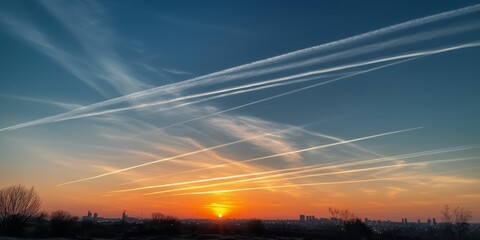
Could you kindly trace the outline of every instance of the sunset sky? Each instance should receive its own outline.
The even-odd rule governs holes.
[[[239,1],[0,1],[0,188],[16,184],[35,187],[42,199],[42,210],[65,210],[80,216],[90,210],[102,216],[119,217],[123,210],[135,217],[150,217],[152,212],[160,212],[182,218],[214,218],[220,214],[228,218],[295,219],[301,214],[329,217],[328,207],[348,209],[361,218],[393,220],[441,218],[440,212],[446,204],[472,209],[475,222],[480,222],[480,5],[477,1]]]

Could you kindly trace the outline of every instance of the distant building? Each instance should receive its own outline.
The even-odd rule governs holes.
[[[431,219],[428,219],[427,222],[428,225],[432,225],[432,223]]]
[[[300,221],[303,222],[305,221],[305,215],[300,215],[299,218]]]
[[[126,210],[124,210],[122,214],[122,219],[121,217],[122,221],[122,222],[126,222],[126,221],[128,217],[127,213],[126,215]]]
[[[418,220],[418,224],[422,223],[421,222],[419,218]]]
[[[98,218],[98,215],[99,214],[95,213],[93,215],[93,219],[95,222]]]
[[[433,222],[432,220],[434,226],[438,225],[437,224],[436,220],[437,219],[433,218]]]

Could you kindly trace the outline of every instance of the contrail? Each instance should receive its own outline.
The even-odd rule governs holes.
[[[227,176],[196,180],[189,181],[183,182],[172,183],[159,185],[148,186],[128,189],[110,191],[106,193],[118,193],[136,191],[155,188],[158,188],[174,186],[190,184],[207,182],[212,181],[225,180],[237,178],[241,178],[251,176],[261,175],[280,172],[291,171],[298,169],[303,169],[312,168],[316,166],[302,166],[304,167],[299,167],[291,169],[284,169],[267,171],[259,172],[244,174]]]
[[[67,182],[56,185],[57,186],[61,186],[74,183],[95,179],[122,172],[146,166],[161,162],[168,161],[177,158],[188,156],[202,152],[208,151],[219,148],[231,145],[237,143],[245,141],[245,139],[243,139],[203,149],[191,152],[157,160],[121,169],[98,175],[90,177]],[[302,152],[334,146],[365,140],[379,137],[389,135],[415,130],[422,128],[423,127],[416,127],[402,130],[394,131],[370,136],[358,138],[335,143],[308,148],[300,150],[293,151],[256,158],[240,161],[233,163],[227,164],[227,165],[256,161],[281,156],[289,155]]]
[[[259,138],[276,133],[279,133],[289,131],[293,129],[300,128],[298,127],[292,127],[285,129],[262,134],[248,138],[234,141],[218,145],[211,147],[198,150],[178,155],[166,158],[164,158],[149,162],[117,170],[98,175],[90,177],[67,182],[56,185],[57,186],[61,186],[79,182],[90,180],[103,177],[114,174],[130,170],[142,167],[161,162],[169,161],[174,159],[192,155],[216,149],[225,147],[239,143]],[[314,123],[306,124],[302,127],[306,126],[316,124]]]
[[[320,78],[327,78],[331,76],[320,76],[302,79],[304,77],[354,68],[391,61],[406,59],[405,61],[411,60],[416,58],[450,51],[479,46],[479,42],[473,43],[463,44],[439,49],[423,51],[387,57],[339,66],[311,71],[274,79],[228,88],[184,96],[173,99],[162,101],[158,101],[151,103],[145,103],[132,106],[101,111],[75,115],[69,117],[57,118],[55,122],[89,117],[120,112],[136,109],[149,107],[182,101],[194,98],[207,97],[207,98],[181,104],[160,110],[170,110],[202,102],[248,92],[255,91],[281,86],[302,82],[311,81]],[[294,93],[318,86],[330,83],[343,79],[398,64],[404,61],[399,61],[391,64],[387,64],[379,67],[357,72],[333,79],[292,91]],[[203,116],[159,128],[159,130],[179,125],[209,117],[255,104],[261,102],[277,98],[277,96],[273,96],[261,101],[248,104]],[[0,131],[17,129],[15,125],[4,129],[0,129]],[[279,97],[291,94],[287,92],[284,94],[279,94]],[[295,81],[289,81],[294,79],[299,79]],[[215,96],[210,95],[220,94]],[[26,126],[19,126],[21,128]]]
[[[427,161],[412,163],[374,167],[341,171],[328,173],[323,173],[300,176],[281,179],[269,180],[268,182],[277,181],[290,180],[294,179],[316,177],[320,176],[333,175],[343,174],[377,170],[382,169],[403,167],[412,166],[416,166],[423,165],[427,163],[438,163],[455,162],[472,160],[479,159],[479,157],[466,157],[468,158],[463,158],[447,159]],[[291,187],[310,186],[321,185],[333,184],[348,183],[357,183],[359,182],[379,180],[381,179],[373,179],[371,180],[357,180],[337,182],[310,183],[300,184],[292,184],[277,186],[254,187],[246,188],[229,189],[223,190],[218,190],[186,193],[174,194],[171,196],[188,195],[199,195],[203,194],[224,193],[253,190],[270,189],[282,188]],[[159,192],[149,193],[143,195],[151,195],[155,194],[172,192],[176,189]],[[380,178],[386,180],[400,180],[400,178]],[[230,181],[223,184],[232,184]],[[206,186],[199,186],[203,188]],[[266,182],[268,181],[259,181],[262,182]]]
[[[480,159],[480,157],[466,157],[464,158],[459,158],[447,159],[437,160],[423,161],[410,163],[406,163],[391,165],[374,167],[348,170],[334,172],[324,173],[311,174],[298,176],[279,179],[260,181],[256,182],[268,182],[277,181],[290,180],[315,177],[332,175],[361,172],[392,168],[404,167],[413,166],[422,166],[428,163],[429,164],[439,163],[456,162],[474,160]]]
[[[161,109],[162,111],[166,110],[170,110],[190,105],[228,96],[275,87],[315,80],[322,78],[328,78],[332,76],[345,75],[349,74],[336,74],[334,75],[323,75],[301,79],[305,76],[291,76],[264,81],[250,84],[217,90],[185,96],[179,97],[173,99],[148,103],[144,103],[131,106],[100,111],[70,116],[59,119],[56,121],[63,121],[109,114],[131,110],[135,109],[144,108],[172,103],[202,97],[208,97],[199,100],[183,103],[170,107]],[[285,82],[285,81],[300,78],[294,81]],[[318,73],[312,73],[307,75],[313,75]]]
[[[480,10],[480,3],[466,7],[412,20],[358,35],[308,48],[253,62],[202,76],[186,80],[181,82],[158,87],[130,94],[96,103],[67,112],[60,114],[23,123],[0,129],[0,132],[9,130],[13,130],[37,125],[60,121],[60,119],[74,115],[77,113],[85,112],[94,109],[118,103],[163,92],[171,92],[180,88],[191,87],[199,84],[199,82],[203,84],[222,77],[223,81],[230,80],[224,75],[256,68],[276,62],[283,61],[326,49],[361,41],[378,36],[406,29],[423,25],[437,21],[476,12]]]
[[[298,130],[312,134],[315,136],[320,137],[339,142],[342,141],[344,141],[344,139],[343,139],[328,135],[319,133],[313,133],[309,131],[304,130],[303,127],[305,127],[308,125],[312,125],[317,123],[316,121],[315,123],[309,124],[299,127],[292,127],[293,129]],[[167,177],[163,175],[162,176],[158,176],[141,179],[119,184],[119,186],[126,185],[134,183],[136,183],[144,181],[149,180],[160,177]],[[354,144],[352,144],[350,143],[349,145],[362,151],[366,151],[372,154],[377,155],[379,155],[375,153],[367,150]],[[198,170],[197,168],[196,170],[192,170],[194,171]],[[180,172],[183,173],[187,173],[185,172]],[[186,171],[188,172],[192,171],[190,170],[191,171]]]
[[[297,175],[303,173],[345,167],[349,167],[361,165],[365,165],[375,163],[387,162],[424,156],[434,155],[438,154],[471,149],[479,147],[477,146],[468,147],[463,145],[462,147],[446,148],[413,153],[399,155],[379,158],[353,162],[342,163],[333,165],[325,164],[317,164],[305,167],[297,167],[293,168],[283,169],[281,170],[289,171],[293,171],[295,172],[290,172],[278,174],[274,174],[266,176],[262,176],[253,178],[237,180],[228,182],[224,182],[212,184],[197,186],[188,187],[168,190],[149,193],[145,194],[148,195],[157,194],[171,192],[189,190],[216,186],[230,184],[247,182],[286,176],[291,175]],[[125,189],[128,191],[133,191],[146,189],[167,187],[168,183],[164,185],[159,185],[151,187],[149,186],[141,188],[131,189]],[[174,185],[183,185],[188,184],[193,182],[191,181],[187,182],[183,182],[177,183]],[[215,181],[208,179],[202,179],[202,182]]]
[[[160,110],[169,110],[211,100],[225,97],[248,92],[260,90],[297,83],[315,80],[322,78],[329,78],[331,75],[304,78],[310,76],[338,71],[386,62],[425,56],[466,48],[479,46],[480,43],[471,43],[469,44],[465,44],[433,50],[423,51],[387,57],[371,60],[354,63],[333,67],[300,73],[288,76],[238,86],[211,91],[203,93],[192,94],[187,96],[178,97],[173,99],[148,103],[144,103],[131,106],[81,114],[55,119],[56,122],[76,119],[121,112],[130,110],[155,106],[203,97],[208,97],[206,98],[181,104]],[[327,81],[322,84],[331,83],[349,76],[355,76],[355,74],[362,74],[369,71],[360,72],[362,71],[340,77],[334,81],[332,80]],[[176,126],[180,123],[175,124],[177,125],[167,126],[168,127]],[[7,129],[0,129],[0,132],[4,130],[9,130]],[[372,70],[376,70],[380,68],[375,68]],[[299,80],[291,81],[295,79]]]
[[[306,90],[338,81],[344,79],[367,73],[373,71],[388,67],[409,61],[416,59],[420,57],[426,56],[438,53],[456,50],[464,48],[475,47],[480,46],[480,42],[475,42],[446,48],[438,50],[432,50],[430,51],[413,53],[400,56],[389,57],[388,59],[376,60],[370,61],[370,64],[378,63],[384,61],[391,61],[400,59],[404,59],[399,61],[383,65],[354,73],[322,82],[299,88],[292,90],[268,97],[254,101],[234,107],[230,108],[220,111],[200,116],[187,120],[168,125],[157,129],[158,130],[164,129],[185,124],[191,122],[214,116],[220,114],[228,112],[263,102],[278,98]]]
[[[423,127],[419,127],[415,128],[412,128],[401,130],[383,133],[349,140],[346,140],[334,143],[322,145],[317,146],[308,148],[276,154],[266,156],[262,157],[238,161],[234,163],[226,164],[222,164],[222,166],[232,165],[232,164],[249,162],[256,161],[282,156],[294,154],[309,151],[330,147],[370,139],[395,134],[420,129]],[[208,179],[188,181],[188,182],[175,183],[160,185],[143,187],[131,189],[122,190],[118,191],[112,191],[115,192],[119,192],[132,191],[162,187],[171,186],[181,185],[198,182],[203,182],[219,180],[236,178],[248,176],[250,174],[244,174],[242,175],[238,175],[221,177]],[[260,174],[262,173],[254,173],[250,175]],[[299,168],[308,168],[308,166],[304,167]],[[279,170],[272,170],[275,171],[281,171]],[[295,170],[293,169],[287,169],[290,170]]]
[[[217,193],[226,193],[244,191],[258,190],[271,189],[286,188],[290,188],[306,186],[329,185],[342,184],[361,183],[365,182],[382,181],[395,181],[399,179],[400,178],[377,178],[375,179],[364,179],[347,181],[329,182],[306,183],[302,184],[292,184],[276,186],[253,187],[247,188],[227,189],[223,190],[219,190],[199,192],[186,193],[172,194],[171,196],[194,195],[214,194]]]
[[[378,134],[347,140],[329,144],[296,150],[267,156],[261,157],[245,160],[237,161],[241,163],[257,161],[277,157],[294,154],[309,151],[321,149],[345,144],[355,142],[376,138],[389,135],[396,134],[409,131],[417,130],[422,128],[424,127],[414,127],[416,128],[411,128],[400,130],[394,131]]]

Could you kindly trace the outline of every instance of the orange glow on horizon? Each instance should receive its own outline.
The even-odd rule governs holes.
[[[206,206],[206,208],[210,210],[214,215],[221,219],[224,215],[228,213],[231,207],[229,204],[221,203],[212,203]]]

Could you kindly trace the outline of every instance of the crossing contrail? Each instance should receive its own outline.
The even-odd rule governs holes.
[[[256,182],[268,182],[277,181],[290,180],[315,177],[332,175],[352,173],[377,170],[383,169],[403,167],[414,166],[422,166],[426,164],[442,163],[455,162],[475,160],[480,159],[480,157],[464,157],[466,158],[461,158],[445,159],[437,160],[423,161],[410,163],[406,163],[390,165],[374,167],[355,169],[339,171],[334,172],[310,174],[298,176],[270,180],[260,181]]]
[[[193,99],[195,98],[206,97],[206,98],[186,103],[182,103],[172,107],[166,108],[160,110],[170,110],[198,103],[243,93],[261,90],[275,87],[316,80],[320,78],[327,78],[335,75],[319,75],[343,70],[387,62],[405,59],[411,59],[460,49],[480,46],[479,42],[471,43],[431,50],[426,50],[417,52],[386,57],[338,66],[310,71],[273,79],[222,89],[179,97],[173,99],[148,103],[144,103],[131,106],[76,115],[55,120],[58,121],[63,121],[121,112],[135,109],[144,108]],[[369,72],[371,70],[376,70],[383,67],[379,67],[353,73],[330,80],[319,83],[323,85],[330,83],[346,78]],[[392,66],[387,64],[384,67]],[[394,65],[402,61],[391,64]],[[315,74],[320,76],[313,77]],[[178,123],[172,126],[180,124]]]
[[[303,56],[327,49],[349,44],[394,32],[454,17],[476,12],[480,10],[480,3],[466,7],[412,20],[372,31],[343,39],[296,51],[254,62],[223,70],[202,76],[186,80],[181,82],[158,87],[126,95],[99,102],[93,104],[78,108],[74,110],[60,114],[23,123],[0,129],[0,132],[10,130],[12,130],[44,124],[67,120],[71,117],[79,113],[84,113],[94,109],[111,105],[159,93],[170,93],[185,88],[207,83],[216,80],[227,81],[231,79],[226,75],[233,73],[261,67],[266,65],[291,59]]]
[[[241,142],[246,141],[243,139],[203,149],[174,156],[140,164],[125,168],[90,177],[84,178],[63,183],[56,185],[61,186],[84,181],[95,179],[111,175],[130,170],[150,165],[161,162],[169,161],[178,158],[188,156],[207,151],[235,144]],[[422,128],[423,127],[415,127],[417,128],[412,128],[389,132],[358,138],[319,146],[298,150],[277,154],[256,158],[240,161],[232,163],[226,165],[237,164],[247,162],[257,161],[265,159],[293,154],[308,151],[339,145],[360,141],[395,134],[415,130]]]
[[[287,176],[301,174],[309,172],[355,166],[386,162],[394,161],[402,159],[406,159],[439,154],[478,148],[478,146],[462,146],[460,147],[446,148],[399,155],[379,158],[360,161],[334,164],[317,164],[308,166],[283,169],[281,170],[290,172],[269,175],[246,179],[234,180],[235,181],[217,183],[205,185],[180,188],[167,190],[148,193],[145,195],[149,195],[188,190],[211,187],[229,184],[248,182]],[[117,191],[112,191],[109,193],[116,192],[125,192],[156,188],[160,188],[174,186],[170,184],[165,184],[163,185],[147,186],[145,187],[128,189]],[[175,183],[175,186],[195,183],[199,183],[201,182],[187,181],[185,182],[181,182]],[[202,179],[198,181],[205,182],[221,180],[221,179],[208,178],[210,179]],[[441,161],[453,161],[451,159]],[[272,181],[276,181],[280,179],[270,180]],[[471,160],[470,158],[465,160]]]
[[[302,131],[313,135],[319,137],[324,138],[335,141],[339,142],[345,140],[343,139],[328,135],[319,133],[313,133],[304,129],[308,124],[300,127],[292,127],[293,129]],[[119,186],[131,184],[153,179],[160,177],[167,177],[163,175],[162,176],[158,176],[146,178],[141,179],[119,184]],[[378,156],[378,154],[356,145],[351,143],[347,144],[351,146],[353,146],[352,147]],[[185,172],[180,172],[183,173],[187,173],[191,171],[187,171]],[[309,125],[312,125],[316,123],[313,123]]]
[[[270,133],[261,134],[248,138],[238,140],[218,145],[212,147],[206,148],[174,156],[160,159],[129,167],[113,171],[98,175],[67,182],[56,185],[57,186],[61,186],[79,182],[95,179],[122,172],[142,167],[150,165],[157,163],[164,162],[183,157],[193,155],[204,152],[209,151],[216,149],[225,147],[239,143],[248,141],[266,136],[272,134],[290,131],[290,130],[300,128],[295,126],[289,128],[277,131],[269,132]],[[301,127],[315,124],[316,123],[309,123],[311,124],[306,124]]]
[[[409,163],[396,165],[391,165],[358,169],[349,170],[326,173],[313,174],[294,177],[279,179],[269,180],[268,182],[277,181],[290,180],[302,178],[307,178],[330,175],[334,175],[360,172],[378,170],[382,169],[403,167],[412,166],[418,166],[426,164],[439,163],[454,162],[474,160],[479,159],[479,157],[468,157],[464,158],[446,159],[439,160],[425,161],[413,163]],[[379,178],[381,179],[363,180],[358,180],[335,182],[306,183],[302,184],[292,184],[276,186],[252,187],[246,188],[242,188],[219,190],[196,192],[184,193],[176,194],[172,194],[172,196],[187,195],[199,195],[203,194],[224,193],[255,190],[270,189],[284,188],[291,187],[312,186],[319,185],[338,184],[343,183],[355,183],[371,181],[383,179],[384,180],[399,180],[402,178]],[[172,192],[177,190],[173,189],[159,192],[149,193],[143,195],[149,195]],[[224,184],[232,184],[232,182],[218,183],[217,185]],[[215,184],[211,184],[210,186],[198,186],[202,188],[209,187]],[[185,188],[181,190],[190,190],[194,188]],[[262,182],[266,182],[268,181],[259,181]]]
[[[155,106],[182,101],[195,98],[205,97],[207,98],[179,104],[175,106],[162,109],[160,110],[170,110],[198,103],[243,93],[255,91],[302,82],[310,81],[322,78],[327,78],[331,76],[320,76],[305,78],[309,76],[332,72],[365,66],[384,62],[399,61],[387,64],[381,66],[357,72],[329,80],[269,97],[218,112],[198,117],[159,128],[158,130],[180,125],[202,119],[241,108],[295,93],[355,76],[408,61],[420,57],[467,48],[476,47],[480,46],[480,42],[472,42],[474,43],[463,44],[439,49],[423,51],[387,57],[355,63],[301,73],[279,78],[244,85],[185,96],[179,97],[173,99],[148,103],[139,104],[127,107],[118,108],[74,115],[55,119],[51,122],[56,122],[96,116],[121,112],[136,109]],[[30,126],[39,125],[35,123],[29,122],[22,124],[16,125],[1,129],[0,132],[9,130],[13,130]]]
[[[341,141],[334,143],[322,145],[317,146],[308,148],[276,154],[266,156],[262,157],[249,159],[245,160],[241,160],[234,163],[228,164],[223,164],[222,166],[232,165],[232,164],[249,162],[258,161],[271,158],[288,155],[309,151],[330,147],[334,146],[347,144],[359,141],[390,135],[420,129],[423,127],[418,127],[416,128],[412,128],[395,131],[379,134],[348,140]],[[169,186],[173,186],[177,185],[188,184],[186,183],[173,183],[171,184],[162,185],[154,186],[142,187],[133,189],[121,190],[122,191],[132,191]],[[227,176],[223,179],[235,178],[239,177],[233,176]],[[216,180],[222,180],[222,176],[217,178],[213,178]],[[212,180],[195,180],[203,182],[207,181],[214,181]],[[145,164],[140,164],[138,166],[142,166]],[[154,160],[151,164],[156,163]],[[77,181],[81,181],[84,179],[76,180]],[[187,182],[191,183],[195,181],[193,181]],[[247,175],[242,175],[243,177]],[[90,178],[85,180],[92,179]],[[94,177],[97,178],[97,176]],[[309,167],[304,167],[307,168]],[[100,176],[102,175],[97,175]],[[72,182],[67,182],[70,183]]]
[[[252,187],[246,188],[229,189],[219,190],[208,191],[198,192],[185,193],[173,194],[171,196],[194,195],[200,195],[220,193],[226,193],[244,191],[261,190],[268,189],[291,188],[306,186],[328,185],[345,184],[358,183],[378,181],[395,181],[400,179],[398,178],[377,178],[375,179],[364,179],[347,181],[329,182],[303,183],[305,184],[291,184],[275,186]]]
[[[393,168],[405,167],[412,166],[422,166],[426,164],[452,162],[466,161],[479,159],[479,157],[471,157],[467,158],[461,158],[451,159],[435,160],[412,163],[400,164],[356,169],[340,171],[324,173],[320,173],[303,175],[291,177],[281,178],[276,178],[288,175],[295,175],[301,173],[308,172],[306,171],[301,171],[275,175],[271,175],[260,177],[230,181],[204,185],[195,186],[179,188],[153,192],[142,194],[145,195],[155,195],[159,194],[190,190],[213,187],[223,185],[229,185],[233,184],[249,182],[262,183],[274,182],[298,179],[324,176],[333,175],[337,175],[350,173],[354,173],[377,170]],[[315,171],[321,170],[320,169],[311,169]],[[112,191],[108,193],[113,193],[116,191]]]
[[[390,61],[397,60],[398,61],[365,70],[359,71],[355,73],[314,84],[292,90],[268,97],[257,100],[244,104],[201,116],[197,117],[158,128],[157,130],[159,130],[181,125],[195,121],[211,117],[217,115],[253,105],[285,96],[320,86],[328,84],[348,78],[356,76],[377,70],[399,64],[416,59],[422,57],[434,54],[439,53],[456,50],[464,48],[475,47],[480,46],[480,42],[474,42],[441,49],[422,52],[413,53],[400,56],[390,57],[388,59],[384,59],[381,61]],[[370,61],[370,64],[378,63],[382,60],[376,60]],[[399,59],[404,59],[402,60],[398,60]]]
[[[157,188],[168,187],[182,185],[200,183],[213,181],[224,180],[239,178],[241,178],[251,176],[262,175],[272,173],[283,172],[288,171],[292,171],[300,169],[306,169],[316,167],[314,166],[304,166],[302,167],[301,167],[286,169],[275,170],[259,172],[244,174],[235,175],[220,177],[211,178],[205,179],[195,180],[183,182],[172,183],[159,185],[148,186],[128,189],[110,191],[110,192],[107,193],[118,193],[136,191]]]

